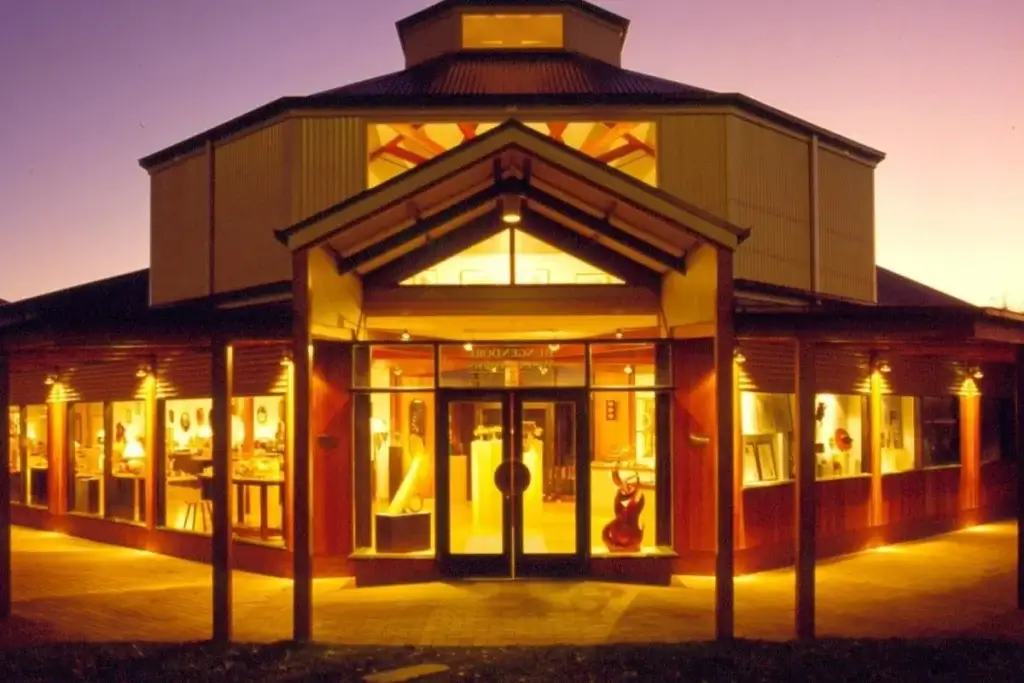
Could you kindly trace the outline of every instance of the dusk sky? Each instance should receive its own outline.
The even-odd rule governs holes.
[[[394,21],[431,3],[421,0],[0,0],[0,239],[0,298],[17,299],[145,267],[148,261],[149,179],[137,159],[283,95],[303,95],[402,68]],[[720,91],[738,91],[888,153],[876,176],[878,263],[977,303],[991,305],[1005,296],[1024,310],[1024,0],[598,0],[600,4],[633,20],[623,62],[629,68]]]

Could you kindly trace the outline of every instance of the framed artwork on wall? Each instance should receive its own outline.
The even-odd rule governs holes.
[[[778,479],[778,475],[776,469],[773,445],[769,442],[757,443],[757,462],[761,481],[774,481]]]

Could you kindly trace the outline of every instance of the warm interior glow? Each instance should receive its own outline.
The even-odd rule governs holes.
[[[515,231],[515,275],[513,283],[512,250],[513,230],[509,228],[403,281],[401,285],[496,285],[583,284],[622,285],[623,281],[520,230]]]
[[[536,122],[522,121],[523,125],[647,184],[657,187],[657,125],[652,122],[576,121],[568,122]],[[497,127],[500,122],[460,122],[401,123],[397,122],[369,124],[368,129],[368,151],[367,180],[369,189],[394,178]]]
[[[467,14],[462,16],[462,44],[464,49],[553,49],[562,48],[564,44],[563,16],[559,14]]]

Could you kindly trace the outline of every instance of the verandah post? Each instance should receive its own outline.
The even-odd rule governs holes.
[[[716,462],[716,513],[715,624],[716,638],[721,641],[734,639],[735,632],[735,493],[733,389],[734,381],[734,353],[735,345],[732,252],[720,248],[717,253],[716,316],[714,351],[717,435]]]
[[[1017,506],[1018,528],[1017,563],[1017,603],[1018,609],[1024,610],[1024,344],[1017,347],[1015,378],[1015,435],[1017,474]]]
[[[796,378],[796,493],[795,518],[796,593],[795,616],[797,638],[804,640],[815,638],[816,488],[815,419],[816,397],[815,358],[815,345],[804,339],[797,339],[795,352]]]
[[[12,578],[10,472],[10,440],[7,436],[10,432],[10,359],[7,353],[0,351],[0,621],[8,619],[12,613]]]
[[[293,639],[298,642],[311,641],[313,627],[312,604],[313,554],[311,520],[311,434],[310,407],[312,364],[312,340],[309,323],[310,277],[308,251],[300,250],[293,255],[293,335],[294,390],[293,495],[292,530],[293,556]]]
[[[219,644],[228,644],[232,638],[232,475],[232,464],[230,454],[232,422],[231,399],[233,381],[233,354],[231,345],[219,335],[215,335],[212,345],[212,440],[213,474],[212,488],[213,508],[212,556],[213,562],[213,641]]]

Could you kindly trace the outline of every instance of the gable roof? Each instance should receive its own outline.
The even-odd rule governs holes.
[[[733,107],[801,134],[818,136],[833,147],[876,163],[886,158],[884,153],[738,93],[720,93],[618,67],[584,55],[561,51],[478,51],[443,55],[410,68],[307,96],[289,96],[278,99],[141,159],[139,165],[148,170],[201,149],[208,142],[223,139],[291,112],[357,109],[505,108],[526,106],[563,107],[621,106],[664,107]]]
[[[345,232],[342,252],[370,238],[380,239],[450,208],[452,198],[481,193],[481,186],[489,186],[492,193],[500,180],[496,166],[528,165],[529,170],[521,181],[523,194],[549,206],[553,203],[568,206],[569,212],[580,212],[582,222],[601,222],[613,230],[612,220],[632,225],[642,221],[648,233],[643,239],[656,248],[680,256],[695,242],[709,242],[733,250],[751,233],[659,189],[646,184],[510,119],[492,130],[386,182],[276,232],[278,239],[293,251],[310,247]],[[409,203],[416,198],[418,216],[410,216]],[[609,198],[616,200],[614,212],[608,213]],[[577,206],[590,203],[591,213]],[[494,201],[494,195],[481,200]]]
[[[877,286],[877,301],[879,305],[892,306],[934,306],[975,307],[970,303],[879,266],[876,270]]]

